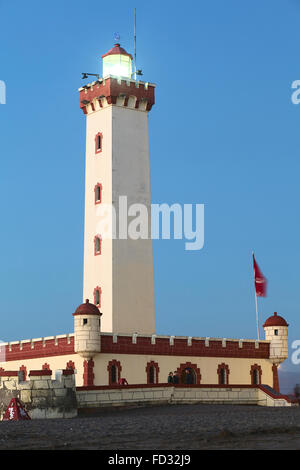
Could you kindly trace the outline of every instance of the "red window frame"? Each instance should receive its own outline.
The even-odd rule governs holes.
[[[94,296],[94,303],[99,309],[101,306],[101,299],[102,291],[101,287],[97,286],[94,290],[93,294]],[[99,303],[96,302],[97,298],[96,300],[97,291],[99,294]]]
[[[120,361],[117,361],[116,359],[112,359],[114,360],[109,361],[107,368],[108,374],[108,379],[109,385],[118,385],[121,375],[122,367]],[[112,380],[112,367],[115,367],[116,377],[115,376],[116,381],[114,383]]]
[[[97,183],[94,188],[95,198],[95,205],[98,204],[100,204],[102,201],[102,185],[101,183]],[[98,187],[100,190],[100,199],[97,199],[97,197]]]
[[[147,380],[147,384],[155,384],[159,383],[159,371],[160,371],[158,363],[153,361],[149,361],[151,362],[148,362],[146,368]],[[151,382],[150,379],[150,369],[153,368],[154,372],[154,382]]]
[[[256,364],[252,364],[254,365],[251,365],[250,373],[251,379],[251,384],[254,385],[260,385],[261,383],[262,370],[260,365]],[[259,383],[254,383],[256,382],[255,378],[255,374],[257,374],[258,382]]]
[[[98,154],[102,152],[103,144],[103,134],[100,132],[98,132],[95,137],[95,154]],[[98,146],[98,141],[100,141],[100,149]]]
[[[102,239],[100,235],[96,235],[94,238],[94,255],[96,256],[101,255],[102,251]],[[97,240],[99,240],[99,251],[97,251]]]
[[[218,375],[218,381],[219,385],[228,385],[229,383],[229,374],[230,372],[229,367],[227,364],[223,363],[218,365],[217,373]],[[225,383],[222,383],[222,371],[224,371],[224,373]]]

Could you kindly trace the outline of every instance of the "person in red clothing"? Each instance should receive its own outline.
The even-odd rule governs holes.
[[[126,379],[127,378],[120,378],[118,384],[121,385],[128,385],[128,383]]]

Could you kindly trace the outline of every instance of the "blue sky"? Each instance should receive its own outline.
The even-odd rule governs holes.
[[[78,87],[82,86],[81,72],[101,73],[101,55],[114,46],[114,32],[120,33],[122,46],[133,53],[133,8],[137,6],[138,66],[144,70],[143,80],[156,83],[156,103],[149,118],[152,203],[205,203],[205,246],[200,252],[184,251],[184,241],[154,241],[154,260],[157,333],[234,338],[256,338],[254,286],[251,254],[254,249],[259,266],[268,279],[268,298],[259,299],[260,324],[276,310],[288,320],[290,342],[299,338],[299,267],[300,263],[299,182],[299,164],[300,107],[291,103],[292,82],[300,78],[299,53],[300,33],[299,28],[300,6],[298,0],[241,2],[237,0],[196,2],[121,2],[85,4],[76,0],[16,2],[0,1],[0,79],[6,82],[8,103],[0,105],[1,205],[1,339],[6,341],[73,332],[73,310],[82,302],[85,130],[85,118],[79,107]],[[289,359],[286,366],[294,370]]]

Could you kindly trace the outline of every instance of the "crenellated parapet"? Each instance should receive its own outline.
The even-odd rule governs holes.
[[[74,334],[64,334],[66,335],[61,335],[38,338],[2,343],[0,344],[1,352],[1,361],[12,361],[22,359],[29,359],[63,355],[74,354]]]
[[[109,76],[98,80],[84,86],[79,89],[80,95],[80,107],[85,114],[89,114],[102,108],[110,105],[114,105],[136,109],[142,111],[150,111],[155,102],[155,85],[147,82],[137,81],[129,79],[125,79],[118,77]]]
[[[101,333],[101,353],[128,354],[182,356],[248,358],[269,358],[270,352],[270,342],[244,339],[211,338],[205,337],[195,337],[148,335],[140,335],[136,334],[130,335],[122,335]]]
[[[91,330],[88,321],[85,325],[80,315],[75,315],[76,321],[80,319],[80,324],[76,328],[77,344],[75,348],[74,334],[52,337],[18,341],[2,344],[6,349],[6,361],[29,359],[80,353],[80,355],[87,353],[86,357],[92,357],[95,353],[158,355],[181,356],[249,358],[270,359],[270,340],[235,339],[203,337],[177,336],[127,334],[100,333],[97,325]],[[79,341],[84,341],[84,348],[80,347]],[[99,321],[95,314],[91,319]]]

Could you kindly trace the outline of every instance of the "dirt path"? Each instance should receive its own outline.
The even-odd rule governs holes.
[[[117,410],[103,410],[98,414],[66,420],[37,420],[18,422],[0,422],[0,449],[86,449],[109,450],[152,450],[167,449],[174,450],[217,449],[300,449],[300,408],[268,408],[255,406],[201,405],[176,405]]]

